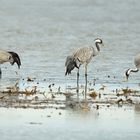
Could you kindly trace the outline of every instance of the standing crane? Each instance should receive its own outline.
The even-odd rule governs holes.
[[[76,93],[77,91],[77,98],[79,102],[79,69],[81,65],[84,65],[85,69],[85,102],[87,102],[87,95],[86,97],[87,93],[87,67],[89,63],[90,63],[92,58],[96,56],[100,51],[100,45],[103,46],[103,42],[102,39],[98,38],[97,37],[94,41],[95,43],[95,47],[92,46],[80,48],[77,50],[71,55],[66,58],[66,60],[65,64],[66,70],[65,75],[67,75],[71,74],[71,71],[75,68],[77,68],[78,69],[77,74],[77,88]]]
[[[6,62],[10,62],[11,65],[15,65],[13,64],[16,63],[19,69],[21,65],[21,62],[18,54],[17,53],[8,51],[0,50],[0,64],[2,64]],[[0,69],[0,78],[1,76],[2,73],[1,68]]]
[[[134,59],[134,63],[136,68],[132,69],[132,68],[127,69],[125,73],[127,81],[131,72],[138,72],[140,68],[140,53],[136,55]]]

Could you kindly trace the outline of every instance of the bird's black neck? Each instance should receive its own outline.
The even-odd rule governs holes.
[[[95,45],[99,53],[100,49],[98,42],[96,42]]]

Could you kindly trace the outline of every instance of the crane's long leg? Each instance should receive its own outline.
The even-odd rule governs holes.
[[[0,77],[1,79],[2,72],[0,67]]]
[[[87,104],[87,63],[85,66],[85,101]]]
[[[79,103],[79,69],[78,67],[77,76],[77,90],[76,88],[77,96],[77,100]]]

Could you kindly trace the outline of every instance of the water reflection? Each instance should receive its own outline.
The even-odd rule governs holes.
[[[140,120],[140,104],[135,104],[135,107],[134,108],[136,116],[139,117]]]

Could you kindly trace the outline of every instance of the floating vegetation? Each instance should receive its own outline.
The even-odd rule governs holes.
[[[17,87],[17,82],[14,86],[8,87],[7,88],[8,90],[1,91],[1,93],[6,93],[10,95],[15,94],[26,94],[24,95],[28,96],[36,94],[37,90],[37,86],[33,86],[31,90],[30,88],[30,90],[26,88],[22,91],[20,91],[18,85]]]
[[[123,89],[122,88],[123,94],[127,94],[134,93],[134,90],[127,88]]]
[[[71,86],[67,87],[64,92],[64,88],[59,85],[52,83],[45,85],[47,87],[43,87],[43,92],[40,87],[40,82],[39,82],[35,80],[36,78],[27,77],[27,79],[22,79],[20,84],[19,85],[19,81],[14,84],[16,85],[6,87],[3,91],[0,91],[0,106],[6,107],[25,108],[32,108],[36,109],[41,108],[39,109],[50,108],[67,108],[65,107],[75,108],[80,102],[81,106],[80,107],[84,110],[90,110],[89,108],[84,106],[85,101],[83,100],[85,92],[84,90],[84,86],[82,85],[80,86],[79,91],[79,101],[77,100],[76,95],[76,88]],[[129,88],[116,88],[108,90],[104,84],[97,86],[99,85],[93,86],[90,81],[89,85],[90,85],[87,101],[88,104],[90,108],[93,104],[97,110],[101,108],[98,106],[105,105],[109,106],[113,105],[117,105],[121,106],[125,104],[135,104],[134,98],[137,97],[138,102],[140,102],[140,91]]]
[[[27,81],[29,82],[33,82],[34,81],[33,78],[29,77],[27,77]]]
[[[94,99],[96,99],[97,95],[98,95],[97,92],[93,91],[90,93],[89,92],[89,96],[93,98]]]
[[[103,86],[98,90],[104,90],[106,86],[105,85],[101,85]]]
[[[41,125],[43,123],[39,122],[31,122],[28,124],[35,125]]]
[[[138,90],[131,89],[127,87],[128,88],[122,88],[121,90],[117,90],[116,94],[117,93],[116,95],[119,96],[131,96],[129,95],[134,96],[140,96],[140,93],[139,95],[140,91]]]

